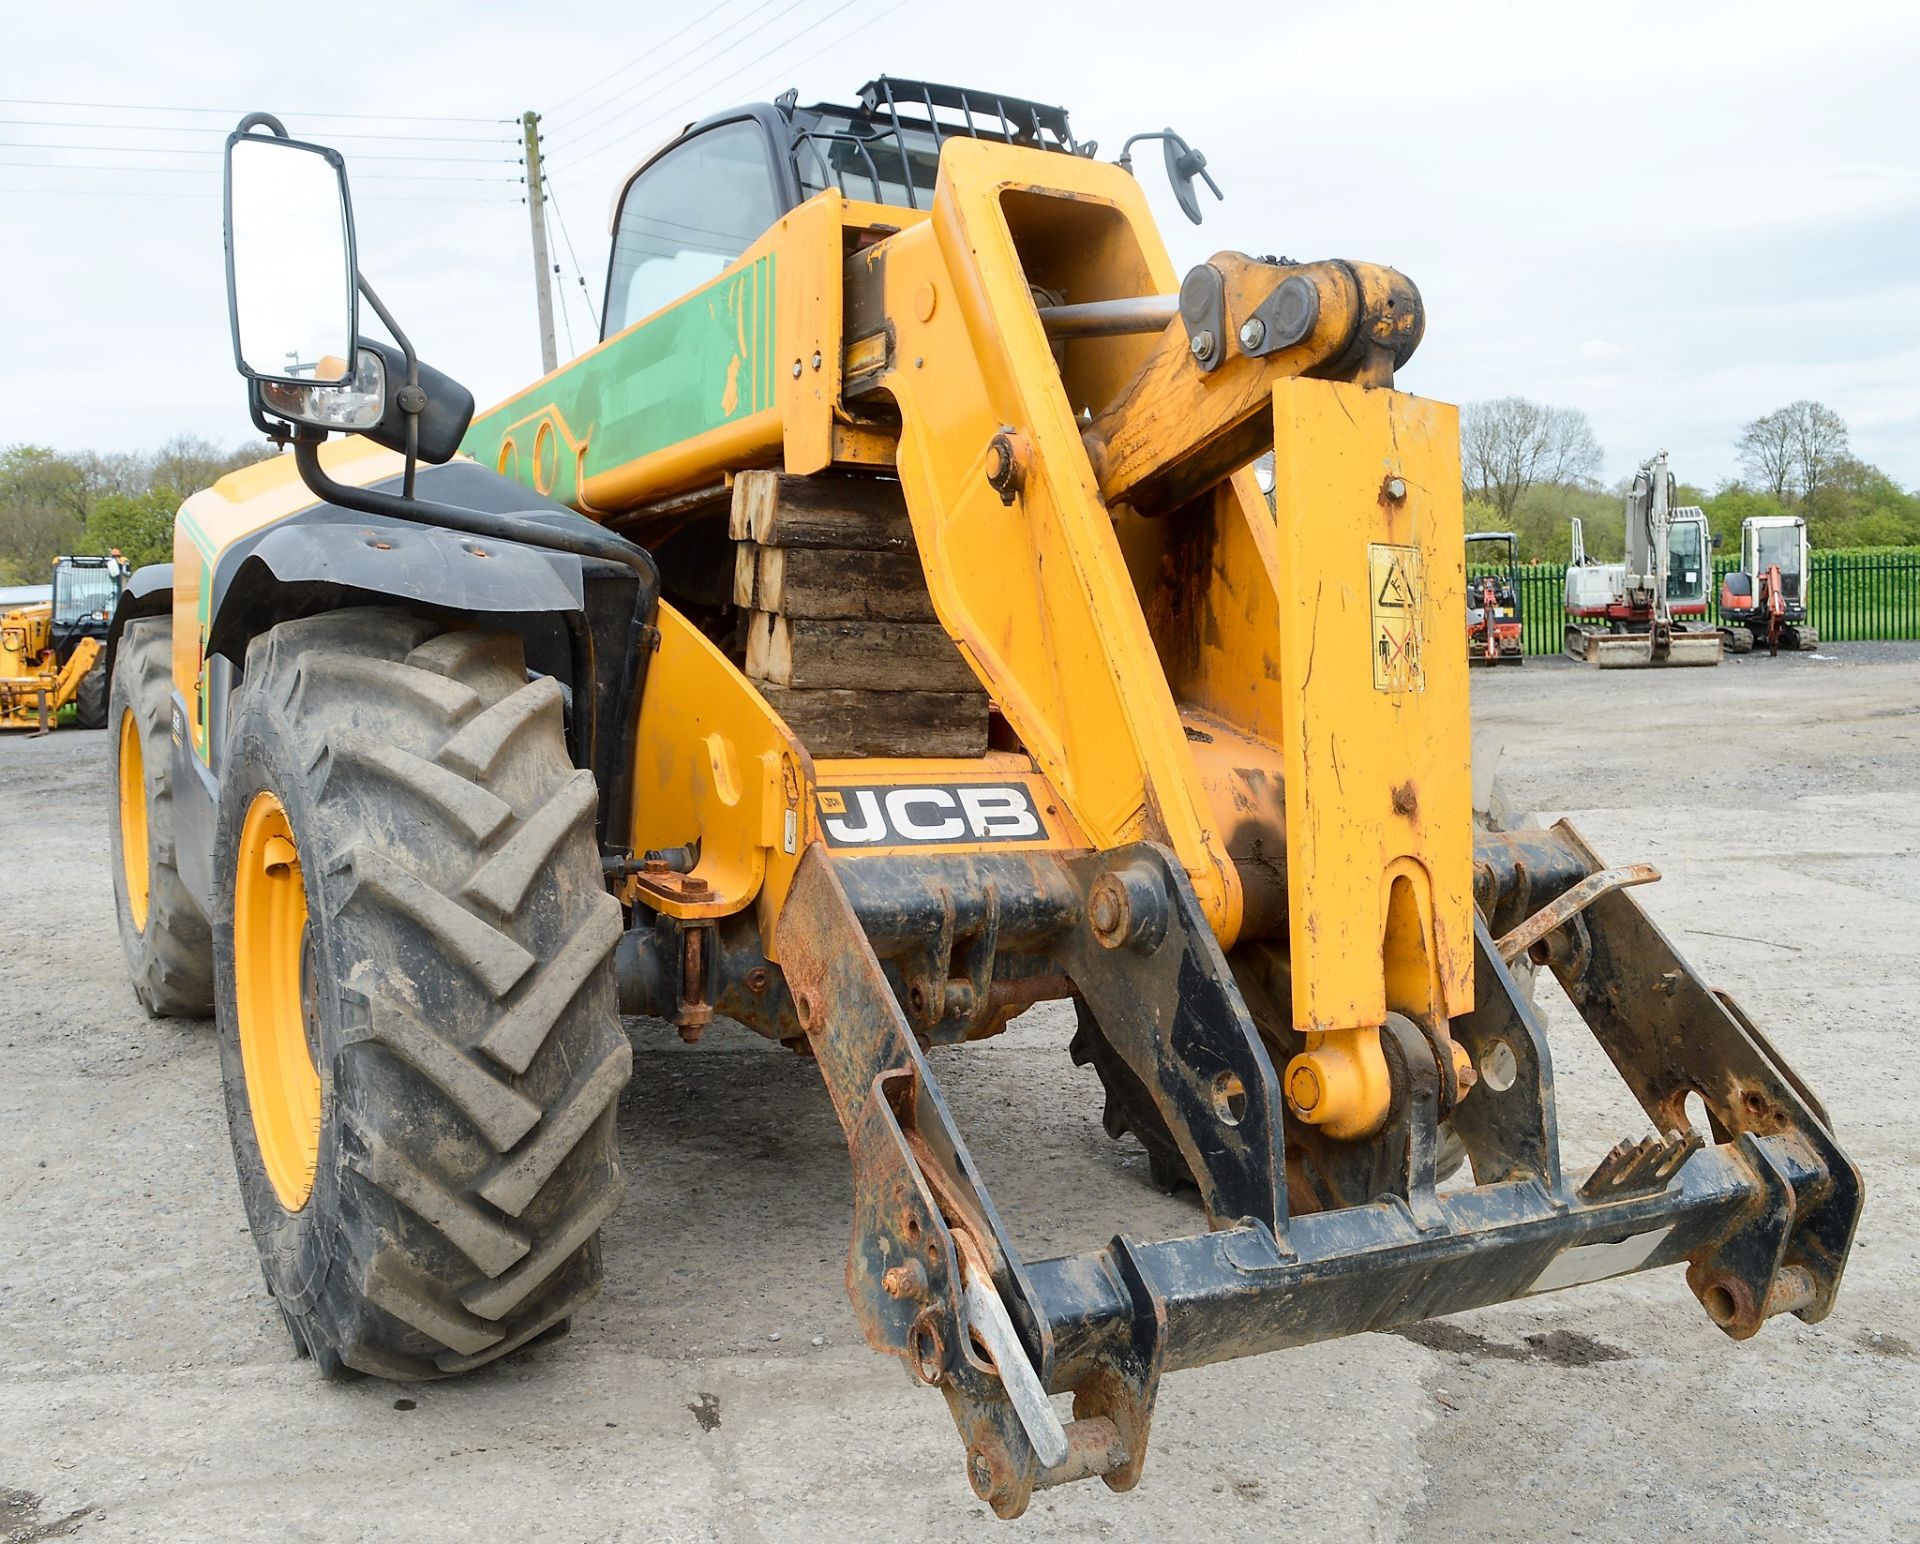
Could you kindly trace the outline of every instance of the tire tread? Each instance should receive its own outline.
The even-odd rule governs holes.
[[[561,689],[550,677],[528,679],[514,635],[437,627],[400,613],[358,611],[285,623],[254,645],[247,671],[265,698],[282,701],[299,745],[325,766],[316,794],[335,833],[318,855],[331,916],[359,963],[335,962],[344,986],[362,1005],[335,1063],[341,1097],[341,1225],[356,1264],[320,1296],[302,1333],[325,1341],[347,1368],[388,1377],[442,1377],[487,1363],[550,1332],[598,1290],[600,1229],[624,1196],[612,1114],[633,1058],[614,1004],[611,958],[622,924],[621,907],[604,888],[589,820],[598,802],[591,774],[574,769],[566,753]]]

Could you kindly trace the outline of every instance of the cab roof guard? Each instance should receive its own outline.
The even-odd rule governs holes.
[[[983,139],[1089,157],[1097,147],[1074,141],[1066,109],[995,93],[979,92],[927,82],[880,76],[860,87],[858,107],[820,104],[799,108],[796,91],[790,90],[775,103],[792,127],[795,153],[811,153],[825,165],[816,143],[822,141],[851,145],[877,190],[882,179],[872,148],[891,138],[904,166],[912,154],[907,134],[931,134],[935,153],[949,136]],[[910,174],[902,174],[908,206],[917,209],[919,193]],[[844,115],[849,129],[819,128],[818,117]]]

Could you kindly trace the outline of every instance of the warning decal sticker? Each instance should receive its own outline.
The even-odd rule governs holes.
[[[1368,550],[1373,683],[1376,690],[1392,693],[1423,690],[1423,589],[1419,548],[1409,545],[1371,543]]]

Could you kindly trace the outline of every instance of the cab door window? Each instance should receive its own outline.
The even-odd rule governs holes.
[[[781,211],[766,133],[756,120],[743,119],[704,131],[651,163],[628,187],[618,217],[610,274],[604,335],[608,337],[666,306],[724,270],[772,225]]]
[[[1668,600],[1698,600],[1706,594],[1703,531],[1698,522],[1686,521],[1673,524],[1669,529],[1669,545],[1670,561],[1667,583]]]

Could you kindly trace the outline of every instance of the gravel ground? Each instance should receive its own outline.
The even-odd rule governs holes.
[[[144,1018],[123,978],[105,865],[103,734],[0,744],[0,1539],[817,1539],[989,1537],[998,1525],[970,1495],[944,1405],[860,1344],[841,1288],[850,1191],[837,1124],[809,1066],[726,1025],[689,1050],[662,1026],[636,1020],[637,1072],[620,1117],[632,1192],[606,1234],[607,1287],[564,1339],[454,1384],[323,1384],[293,1354],[263,1289],[236,1194],[209,1027]],[[1612,861],[1654,860],[1667,878],[1640,895],[1684,950],[1744,1003],[1825,1099],[1868,1183],[1868,1209],[1838,1309],[1820,1326],[1780,1320],[1742,1346],[1714,1331],[1673,1270],[1168,1379],[1143,1484],[1127,1498],[1090,1484],[1044,1493],[1004,1537],[1265,1539],[1306,1526],[1319,1539],[1920,1539],[1920,1381],[1913,1068],[1894,1054],[1920,980],[1920,648],[1841,646],[1827,656],[1731,660],[1719,670],[1605,674],[1554,661],[1475,675],[1475,723],[1505,743],[1504,775],[1519,802],[1548,816],[1567,813]],[[1104,1140],[1091,1076],[1066,1062],[1070,1014],[1036,1009],[994,1044],[939,1056],[940,1075],[1021,1247],[1031,1255],[1192,1229],[1191,1212],[1148,1189],[1142,1155]],[[1645,1124],[1556,990],[1544,988],[1573,1168]]]

